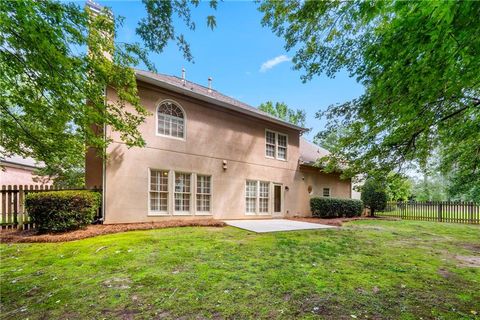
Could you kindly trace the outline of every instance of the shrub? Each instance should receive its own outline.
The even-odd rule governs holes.
[[[366,207],[370,209],[370,215],[373,217],[376,211],[381,211],[385,209],[387,204],[387,199],[386,186],[384,181],[371,179],[367,179],[365,183],[362,188],[361,198],[364,203]]]
[[[97,212],[100,205],[100,193],[86,190],[75,191],[71,190],[69,191],[57,191],[30,193],[26,196],[25,207],[30,217],[31,222],[35,223],[37,228],[41,232],[57,232],[80,229],[86,226],[92,222]]]
[[[348,199],[326,198],[312,198],[310,201],[311,210],[314,217],[327,218],[348,217],[361,216],[363,209],[363,204],[361,200]]]

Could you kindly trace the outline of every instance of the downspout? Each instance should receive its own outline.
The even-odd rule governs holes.
[[[102,207],[101,214],[100,223],[103,224],[105,220],[106,204],[106,168],[107,148],[105,145],[104,148],[102,156]],[[103,124],[103,138],[105,142],[106,140],[106,131],[107,127],[105,121]],[[107,88],[105,85],[104,90],[104,101],[105,107],[106,109],[107,99]]]

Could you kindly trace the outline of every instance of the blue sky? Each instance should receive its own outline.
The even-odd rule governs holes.
[[[187,62],[174,43],[170,44],[162,54],[153,54],[149,57],[155,64],[158,72],[180,76],[182,67],[185,67],[188,80],[205,85],[209,76],[213,78],[214,89],[254,106],[269,100],[286,102],[290,107],[305,109],[307,114],[307,126],[314,129],[307,136],[310,140],[325,124],[314,117],[316,112],[327,108],[329,104],[341,103],[359,96],[363,91],[363,87],[344,73],[340,73],[333,79],[321,75],[304,84],[300,79],[302,72],[293,70],[289,59],[294,52],[285,52],[283,39],[279,38],[269,29],[261,26],[262,15],[257,9],[257,4],[250,2],[227,2],[219,2],[217,11],[212,11],[206,3],[202,3],[192,13],[197,26],[195,32],[187,31],[180,22],[174,24],[177,29],[183,31],[191,47],[194,58],[194,63]],[[99,1],[100,4],[111,7],[115,15],[120,15],[126,18],[124,27],[119,31],[118,38],[122,41],[141,41],[135,34],[136,24],[145,14],[142,2],[129,1]],[[217,21],[217,26],[213,31],[206,27],[206,15],[215,14]]]

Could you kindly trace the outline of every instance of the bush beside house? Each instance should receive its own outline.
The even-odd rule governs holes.
[[[25,207],[30,217],[32,223],[34,223],[40,232],[59,232],[80,229],[92,223],[94,218],[98,211],[101,197],[99,193],[86,190],[58,191],[31,193],[26,196],[25,203]]]
[[[361,200],[348,199],[326,198],[312,198],[310,201],[311,210],[313,217],[328,218],[351,217],[360,216],[363,211],[363,204]]]

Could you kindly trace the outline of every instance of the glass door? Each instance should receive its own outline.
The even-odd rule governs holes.
[[[274,213],[281,213],[282,211],[282,185],[276,184],[274,184]]]

